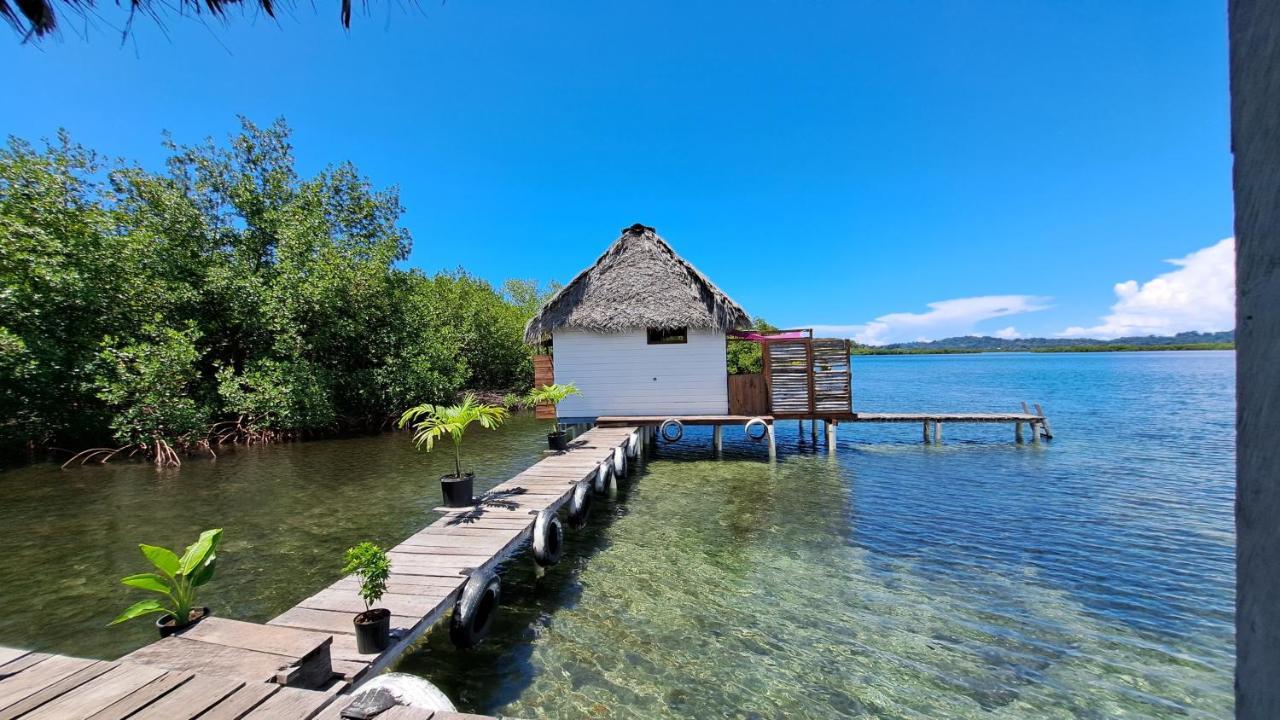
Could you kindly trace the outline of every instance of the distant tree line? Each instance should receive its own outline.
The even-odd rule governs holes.
[[[349,163],[334,165],[311,177],[299,177],[284,121],[262,128],[242,119],[241,131],[226,142],[185,146],[166,141],[169,157],[162,173],[103,157],[71,141],[65,133],[41,148],[12,137],[0,154],[0,449],[81,448],[108,443],[162,463],[176,463],[180,452],[209,450],[221,442],[257,441],[383,426],[410,404],[451,399],[463,387],[502,390],[528,386],[532,375],[528,348],[522,342],[522,327],[546,295],[531,281],[510,281],[500,290],[460,270],[433,276],[396,267],[410,252],[411,234],[398,223],[403,211],[396,189],[376,189]]]
[[[855,344],[854,354],[954,354],[988,352],[1080,352],[1163,350],[1230,349],[1234,347],[1234,330],[1213,332],[1184,332],[1168,336],[1135,336],[1106,340],[1087,338],[1019,338],[1009,339],[986,336],[960,336],[931,341],[922,341],[875,346]]]

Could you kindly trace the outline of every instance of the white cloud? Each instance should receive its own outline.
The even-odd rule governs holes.
[[[1179,267],[1141,284],[1134,279],[1114,285],[1117,301],[1111,308],[1111,312],[1093,327],[1072,326],[1057,335],[1061,337],[1091,337],[1110,339],[1127,336],[1170,335],[1186,331],[1215,331],[1233,329],[1235,325],[1235,263],[1234,238],[1228,238],[1181,258],[1166,261]]]
[[[849,337],[862,344],[875,345],[974,334],[976,324],[989,319],[1044,310],[1049,308],[1049,298],[1025,295],[993,295],[946,300],[930,303],[928,313],[892,313],[878,317],[868,323],[853,325],[813,325],[815,333]],[[1017,332],[1011,327],[1000,332]]]
[[[1019,339],[1021,335],[1014,326],[1010,326],[993,332],[992,335],[997,338],[1008,340]]]

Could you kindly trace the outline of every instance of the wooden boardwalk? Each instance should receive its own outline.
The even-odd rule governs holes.
[[[378,605],[392,610],[393,643],[383,653],[361,654],[356,649],[352,616],[364,609],[353,577],[342,578],[264,625],[210,617],[179,634],[148,645],[116,661],[89,660],[0,647],[0,720],[312,720],[337,720],[352,696],[341,694],[390,665],[452,607],[472,570],[495,568],[529,539],[537,512],[564,506],[579,483],[593,479],[600,466],[642,439],[635,427],[595,428],[575,438],[567,452],[550,455],[484,495],[476,508],[444,509],[445,515],[388,551],[392,564],[388,592]],[[375,716],[381,720],[485,720],[482,716],[396,707]]]
[[[252,720],[337,720],[351,698],[334,693],[294,688],[268,682],[254,682],[229,677],[172,670],[126,661],[106,661],[68,657],[0,647],[0,720]],[[490,720],[478,715],[424,710],[398,706],[375,716],[383,720]]]
[[[272,620],[267,624],[329,634],[333,639],[330,652],[334,669],[351,682],[386,668],[453,606],[471,570],[493,569],[530,538],[535,515],[543,509],[559,509],[569,498],[578,483],[593,477],[601,463],[611,458],[616,448],[627,445],[636,427],[595,428],[575,438],[567,452],[551,455],[485,494],[481,505],[473,509],[448,509],[446,515],[388,551],[392,563],[388,592],[378,604],[392,612],[393,643],[383,654],[362,654],[357,651],[351,617],[365,608],[355,591],[359,583],[351,576],[340,580]]]

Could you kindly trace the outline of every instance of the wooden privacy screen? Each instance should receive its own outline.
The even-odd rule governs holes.
[[[838,413],[850,413],[852,406],[851,387],[851,359],[848,341],[837,339],[813,339],[811,353],[813,373],[814,409],[818,414],[831,412]]]
[[[807,414],[811,412],[809,348],[811,344],[806,340],[771,341],[764,344],[767,359],[766,370],[768,376],[771,410],[775,416],[790,414]]]
[[[740,374],[728,376],[728,392],[729,414],[734,415],[758,416],[769,414],[769,408],[767,384],[762,373],[755,374]]]
[[[774,417],[847,414],[851,412],[851,370],[848,341],[839,339],[772,340],[765,343],[765,370],[767,377],[771,410]]]
[[[534,387],[539,388],[554,383],[553,359],[551,355],[533,355],[534,381]],[[555,406],[548,403],[543,403],[535,406],[535,419],[555,419],[557,415]]]

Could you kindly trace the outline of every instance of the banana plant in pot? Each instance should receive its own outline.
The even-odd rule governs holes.
[[[551,384],[533,389],[520,399],[520,404],[526,407],[533,408],[542,404],[548,404],[556,406],[568,397],[582,394],[572,382],[567,384]],[[563,451],[568,449],[568,439],[566,433],[559,429],[558,420],[553,419],[551,423],[551,431],[547,436],[549,449],[557,451]]]
[[[384,650],[390,645],[390,609],[372,607],[385,595],[390,571],[390,562],[385,550],[370,542],[363,542],[346,550],[344,572],[356,576],[360,583],[358,593],[365,605],[365,610],[353,617],[358,652],[363,654],[376,653]]]
[[[486,429],[497,429],[509,414],[504,407],[481,403],[473,393],[467,393],[460,404],[449,406],[425,404],[408,409],[402,416],[399,422],[401,428],[411,424],[415,432],[414,441],[419,448],[430,452],[440,439],[447,437],[453,442],[455,474],[440,477],[441,487],[445,505],[449,507],[466,507],[474,504],[473,493],[474,473],[462,471],[460,448],[463,434],[473,422]]]
[[[154,623],[163,639],[210,615],[208,607],[196,607],[197,589],[213,579],[216,566],[217,548],[222,536],[222,528],[203,531],[196,542],[186,548],[182,557],[166,548],[144,544],[138,545],[142,553],[153,566],[156,572],[135,574],[122,579],[122,584],[163,595],[163,600],[154,599],[139,601],[115,618],[109,625],[115,625],[137,617],[158,613],[162,616]]]

